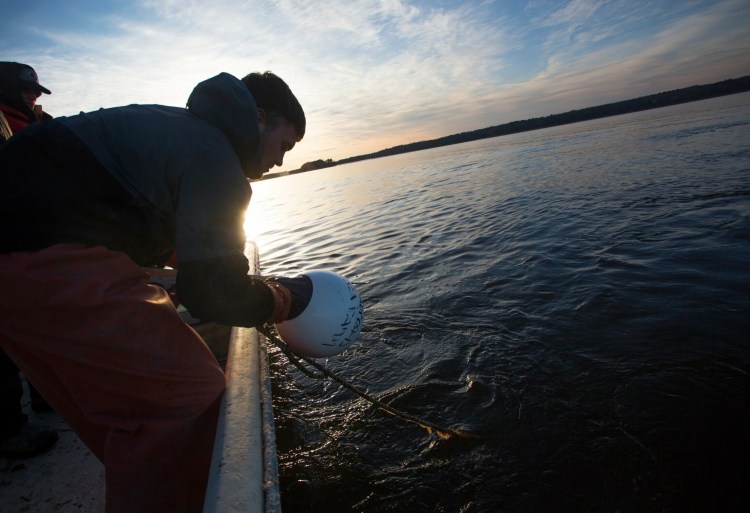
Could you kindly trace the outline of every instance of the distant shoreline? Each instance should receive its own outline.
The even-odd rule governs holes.
[[[739,78],[731,79],[705,85],[698,85],[617,102],[535,118],[503,124],[429,140],[405,144],[389,148],[372,153],[350,157],[338,161],[320,160],[306,163],[299,169],[265,175],[262,180],[301,173],[348,163],[406,153],[528,131],[647,110],[723,96],[750,91],[750,74]]]

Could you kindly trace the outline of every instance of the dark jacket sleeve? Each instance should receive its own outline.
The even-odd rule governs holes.
[[[274,306],[273,296],[268,286],[260,278],[247,275],[249,268],[246,258],[242,255],[232,255],[184,262],[180,262],[177,278],[177,294],[180,301],[189,311],[191,315],[204,321],[215,322],[234,326],[253,327],[261,326],[271,314]]]

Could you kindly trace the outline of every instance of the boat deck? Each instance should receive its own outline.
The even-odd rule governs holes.
[[[29,459],[11,459],[0,457],[0,513],[58,513],[62,512],[99,513],[104,512],[104,468],[97,458],[92,454],[66,424],[54,412],[35,414],[29,407],[30,403],[27,393],[24,398],[24,410],[29,414],[30,422],[56,429],[60,439],[49,452]]]

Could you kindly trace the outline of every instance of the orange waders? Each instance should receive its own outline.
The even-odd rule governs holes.
[[[39,251],[0,254],[0,344],[106,468],[106,512],[201,512],[213,445],[220,398],[225,386],[225,377],[213,354],[196,332],[183,322],[163,288],[147,284],[147,276],[127,255],[100,247],[87,247],[77,244],[60,244]]]

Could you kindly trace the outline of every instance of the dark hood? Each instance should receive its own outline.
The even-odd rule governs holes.
[[[223,132],[230,142],[239,158],[245,175],[249,177],[255,173],[259,167],[262,154],[258,121],[258,111],[254,98],[242,81],[227,73],[221,73],[216,76],[202,82],[195,87],[188,100],[187,105],[188,110],[197,116],[213,125]]]

